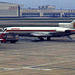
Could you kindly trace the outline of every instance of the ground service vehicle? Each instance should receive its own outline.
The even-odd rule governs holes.
[[[1,34],[0,32],[0,39],[4,39],[0,41],[2,42],[0,43],[7,43],[5,42],[16,43],[18,40],[18,35],[17,35],[13,33],[6,33],[2,32]]]

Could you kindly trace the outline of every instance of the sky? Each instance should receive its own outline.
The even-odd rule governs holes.
[[[37,8],[38,6],[49,5],[55,5],[56,7],[56,9],[75,9],[75,0],[0,0],[1,2],[5,2],[12,3],[20,4],[24,5],[24,8],[29,8],[29,7],[33,8]]]

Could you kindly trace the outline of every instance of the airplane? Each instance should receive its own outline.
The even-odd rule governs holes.
[[[72,37],[71,39],[70,35],[75,34],[75,20],[74,20],[70,23],[58,23],[59,27],[8,27],[4,28],[4,30],[2,31],[6,32],[18,34],[20,36],[24,36],[33,37],[37,37],[41,40],[44,40],[44,37],[47,37],[47,40],[51,40],[51,37],[62,37],[67,36],[68,39],[72,40]]]

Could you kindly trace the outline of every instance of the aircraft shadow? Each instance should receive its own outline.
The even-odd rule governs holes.
[[[29,40],[32,42],[75,42],[75,40],[69,40],[59,39],[61,40],[57,39],[53,39],[49,41],[45,40],[40,41],[42,40]]]
[[[31,39],[33,38],[22,38],[18,40],[24,42],[75,42],[75,39],[72,40],[60,38],[53,38],[50,40],[45,40],[47,39],[41,40],[35,38]],[[19,43],[20,43],[21,42],[19,42]]]

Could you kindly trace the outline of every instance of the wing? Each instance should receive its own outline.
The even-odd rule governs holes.
[[[52,36],[51,32],[35,32],[30,34],[33,36],[38,37],[40,36],[43,37]]]
[[[60,29],[56,30],[56,32],[35,32],[31,33],[31,36],[38,37],[49,37],[47,36],[52,37],[65,36],[66,36],[70,35],[75,34],[75,29]]]

